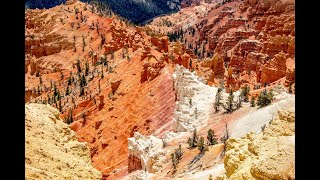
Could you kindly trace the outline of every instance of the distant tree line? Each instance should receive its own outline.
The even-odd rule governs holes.
[[[25,7],[27,8],[34,9],[36,8],[41,9],[45,9],[43,8],[47,9],[61,4],[65,4],[66,2],[66,0],[25,0]]]
[[[137,24],[143,24],[147,21],[153,18],[162,14],[166,14],[175,12],[178,10],[177,8],[173,9],[170,8],[169,5],[162,0],[154,0],[146,1],[149,3],[145,3],[144,1],[139,2],[131,0],[94,0],[105,4],[106,4],[117,14],[122,17],[131,21],[132,23]],[[92,0],[80,0],[83,2],[89,2]]]

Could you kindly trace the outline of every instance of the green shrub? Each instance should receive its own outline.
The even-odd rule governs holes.
[[[216,139],[214,130],[210,129],[209,128],[207,137],[208,141],[208,145],[213,145],[217,144],[217,137]]]
[[[274,96],[272,91],[271,89],[268,93],[268,89],[267,91],[266,89],[262,91],[258,96],[257,104],[259,107],[263,107],[268,105],[269,104],[273,101],[273,96]]]
[[[228,112],[226,113],[230,113],[234,111],[235,109],[234,107],[235,105],[233,92],[231,89],[231,91],[228,98],[227,99],[226,104],[223,105],[224,109]]]

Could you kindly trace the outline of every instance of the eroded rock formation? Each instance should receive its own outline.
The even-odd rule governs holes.
[[[92,167],[90,156],[90,150],[86,142],[78,142],[76,135],[59,117],[59,111],[56,109],[48,105],[38,104],[27,104],[25,107],[26,116],[25,117],[25,127],[26,131],[25,142],[25,173],[26,179],[79,179],[101,179],[101,172]]]
[[[159,163],[161,157],[162,159],[165,154],[165,152],[166,151],[162,150],[163,146],[162,140],[154,136],[144,136],[142,135],[138,132],[136,132],[133,137],[129,138],[128,140],[129,158],[129,162],[128,166],[129,172],[131,172],[137,170],[143,170],[148,172],[153,173],[157,170],[155,164],[155,163]]]
[[[206,121],[210,112],[213,108],[213,102],[214,98],[217,88],[206,85],[204,80],[195,75],[195,72],[191,72],[183,67],[176,64],[176,69],[173,75],[175,80],[175,88],[177,101],[176,102],[176,109],[174,117],[174,129],[177,131],[186,131],[191,132],[195,129],[202,126]]]
[[[295,130],[294,126],[295,118],[294,110],[282,110],[278,112],[278,116],[269,124],[261,134],[249,133],[245,136],[241,138],[230,138],[226,144],[226,156],[224,162],[226,171],[226,175],[218,178],[219,179],[295,179]]]

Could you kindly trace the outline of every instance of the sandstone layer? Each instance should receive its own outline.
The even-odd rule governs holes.
[[[99,171],[92,167],[90,156],[90,150],[86,142],[78,142],[76,135],[59,117],[59,111],[56,109],[48,105],[38,104],[27,104],[25,107],[25,131],[26,129],[25,138],[25,173],[26,179],[97,179],[101,179],[102,175]]]
[[[294,110],[280,110],[276,118],[271,121],[264,131],[258,134],[252,132],[241,138],[231,138],[227,141],[226,156],[224,161],[226,172],[226,176],[221,176],[217,179],[295,179],[295,127],[294,129],[295,117]]]

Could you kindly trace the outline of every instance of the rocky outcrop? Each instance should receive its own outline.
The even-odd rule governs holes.
[[[274,58],[270,60],[262,66],[261,74],[261,78],[260,82],[264,84],[265,83],[269,83],[277,80],[285,76],[286,74],[286,64],[287,56],[285,53],[281,52],[282,53],[277,54]]]
[[[160,73],[161,69],[165,66],[164,62],[162,60],[158,60],[154,57],[149,57],[148,59],[144,61],[143,68],[143,69],[141,73],[141,83],[145,82],[146,81],[150,81],[157,77]]]
[[[224,59],[222,54],[216,53],[213,57],[213,58],[203,61],[201,64],[202,67],[210,67],[208,68],[212,69],[212,78],[216,77],[221,76],[219,77],[223,76],[225,70],[224,67]],[[210,79],[212,80],[214,79]]]
[[[183,55],[179,55],[174,61],[175,64],[177,64],[181,65],[186,68],[189,68],[190,66],[190,62],[191,60],[189,55],[185,53]]]
[[[123,80],[116,80],[118,81],[113,81],[109,84],[111,84],[112,95],[113,94],[116,92],[120,85],[122,81]]]
[[[295,136],[295,111],[293,110],[280,110],[282,111],[278,111],[278,117],[274,118],[270,123],[268,127],[263,132],[264,135],[267,136],[275,137],[282,136]]]
[[[218,179],[295,179],[295,134],[294,123],[295,121],[294,110],[282,110],[278,112],[278,117],[274,119],[266,129],[261,134],[249,133],[241,138],[230,138],[226,143],[226,156],[224,161],[226,172],[226,174],[217,178]]]
[[[207,61],[217,54],[223,57],[222,68],[217,71],[224,73],[220,76],[215,70],[210,71],[206,68],[202,68],[195,70],[200,74],[215,85],[222,79],[229,82],[231,87],[235,88],[244,83],[249,83],[255,86],[261,85],[262,67],[271,59],[281,52],[285,53],[288,58],[294,59],[295,53],[295,30],[294,1],[274,0],[275,1],[253,0],[223,2],[209,10],[204,17],[200,15],[196,18],[190,17],[191,20],[186,21],[177,17],[175,21],[177,25],[168,28],[169,30],[179,32],[181,26],[184,32],[180,40],[186,44],[187,50],[192,51],[198,58],[203,59],[199,64],[206,66],[203,62]],[[282,71],[269,80],[274,82],[288,75],[289,78],[293,79],[291,69],[285,75]],[[177,14],[165,16],[160,18],[166,23]],[[184,11],[191,11],[201,7],[202,5],[185,8]],[[155,31],[162,29],[162,25],[158,25],[158,29],[155,27],[156,23],[150,23]],[[233,73],[231,78],[225,72],[232,67]],[[287,80],[286,85],[291,83],[291,80]]]
[[[33,90],[29,89],[26,89],[25,92],[25,102],[29,102],[30,100],[35,98],[41,95],[34,89]]]
[[[25,38],[25,50],[26,54],[30,54],[35,56],[37,58],[44,56],[46,56],[60,52],[62,50],[70,49],[74,47],[74,45],[66,40],[65,37],[54,34],[46,35],[40,34],[36,34],[36,37],[34,34],[30,37]]]
[[[25,61],[25,74],[27,74],[27,73],[31,75],[31,76],[35,75],[35,74],[38,70],[40,73],[41,69],[39,66],[39,65],[33,57],[28,56],[28,57]]]
[[[290,47],[293,41],[294,43],[294,37],[290,36],[282,36],[278,35],[274,37],[272,37],[267,41],[265,41],[261,52],[267,54],[271,57],[273,58],[275,55],[281,52],[288,53],[289,45],[290,43]],[[292,48],[291,46],[290,51],[291,51]],[[289,52],[291,53],[293,52]]]
[[[204,80],[195,75],[195,72],[191,72],[181,66],[177,65],[175,71],[173,75],[175,83],[176,99],[176,108],[174,118],[174,124],[173,126],[176,131],[185,131],[192,132],[196,128],[198,128],[205,124],[209,117],[208,115],[213,108],[213,103],[215,95],[217,88],[208,86],[209,85],[204,84]]]
[[[157,169],[156,163],[159,163],[161,158],[164,158],[165,154],[165,150],[162,149],[163,145],[162,140],[154,136],[144,136],[139,133],[140,132],[135,132],[133,137],[132,137],[128,139],[129,161],[128,167],[129,171],[130,172],[141,169],[146,171],[150,173],[152,173],[156,172],[158,168]]]
[[[235,72],[240,72],[244,70],[246,60],[246,56],[251,52],[255,52],[260,51],[262,47],[262,43],[260,41],[256,40],[241,40],[232,50],[232,55],[230,59],[230,64],[228,65],[234,68]]]
[[[286,86],[289,86],[294,83],[295,79],[295,60],[294,60],[290,58],[289,57],[286,61],[286,74],[285,78],[286,76],[285,80],[286,78],[285,82]]]
[[[25,173],[26,179],[79,179],[101,179],[101,172],[93,168],[91,164],[90,151],[86,142],[78,142],[74,132],[59,118],[59,111],[56,109],[48,105],[38,104],[27,104],[25,107],[26,116],[25,117],[25,128],[26,132],[25,143]]]
[[[267,60],[268,56],[262,53],[251,52],[249,53],[248,53],[245,63],[245,69],[248,71],[254,71],[258,72],[260,69],[262,64],[263,65]]]
[[[101,110],[105,104],[104,101],[104,96],[102,95],[100,96],[99,97],[99,102],[98,109]]]
[[[153,45],[157,47],[157,51],[162,52],[166,52],[164,53],[168,52],[168,44],[169,46],[168,38],[169,37],[165,36],[160,38],[155,37],[151,37],[151,40],[150,40]]]
[[[142,163],[140,158],[136,157],[136,156],[129,153],[128,162],[128,171],[129,173],[137,170],[142,170]]]

